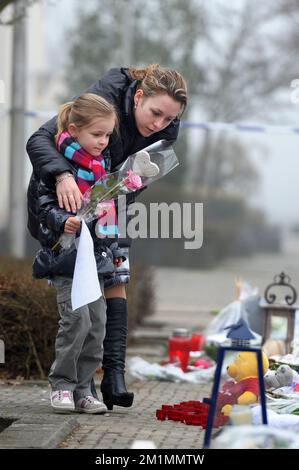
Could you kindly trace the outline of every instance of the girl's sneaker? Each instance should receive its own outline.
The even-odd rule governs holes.
[[[60,413],[74,411],[75,407],[73,397],[73,392],[68,390],[57,390],[55,391],[51,391],[50,393],[51,405],[54,411]]]
[[[103,413],[107,412],[107,408],[105,404],[97,399],[90,395],[89,395],[79,399],[76,403],[75,407],[75,411],[83,413],[95,414],[99,413]]]

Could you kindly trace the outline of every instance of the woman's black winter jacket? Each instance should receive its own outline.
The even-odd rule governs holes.
[[[108,148],[111,156],[111,167],[112,171],[130,155],[153,143],[163,139],[170,141],[176,141],[179,129],[179,119],[174,120],[167,128],[148,137],[141,136],[137,129],[133,111],[135,94],[138,82],[132,79],[127,68],[114,68],[109,70],[105,76],[84,91],[97,94],[105,98],[116,107],[119,117],[120,123],[119,136],[115,131],[111,138]],[[56,176],[66,171],[74,171],[71,163],[56,150],[54,139],[56,131],[56,117],[54,117],[31,136],[27,144],[27,150],[33,167],[33,171],[28,190],[28,228],[33,237],[37,238],[38,228],[37,187],[41,179],[48,184],[53,184]],[[128,203],[134,202],[135,198],[132,192],[128,197]],[[124,238],[120,246],[129,246],[130,242]]]

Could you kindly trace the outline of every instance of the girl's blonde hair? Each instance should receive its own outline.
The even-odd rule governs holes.
[[[139,82],[138,89],[142,89],[144,95],[148,97],[160,94],[167,94],[176,101],[181,104],[181,110],[179,114],[179,118],[182,115],[187,105],[187,85],[185,80],[177,71],[163,67],[158,64],[152,64],[145,68],[139,68],[129,67],[129,72],[132,78]]]
[[[92,93],[84,93],[73,101],[65,103],[60,107],[57,119],[57,129],[56,140],[62,131],[66,131],[70,123],[74,123],[79,129],[89,125],[95,118],[105,119],[106,118],[114,117],[115,121],[115,129],[118,130],[118,117],[114,106],[102,97]]]

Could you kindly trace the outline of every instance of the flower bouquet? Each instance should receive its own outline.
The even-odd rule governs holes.
[[[89,189],[83,194],[83,203],[81,208],[76,215],[80,221],[84,220],[87,223],[95,219],[100,219],[106,212],[107,208],[111,207],[111,201],[119,197],[143,188],[164,176],[177,166],[179,163],[170,141],[161,140],[129,156],[119,167],[117,171],[103,176]],[[60,237],[58,241],[52,248],[53,251],[59,251],[62,249],[70,249],[75,241],[76,235],[63,233]]]

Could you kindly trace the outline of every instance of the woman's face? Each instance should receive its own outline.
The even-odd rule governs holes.
[[[144,96],[143,91],[139,89],[135,94],[134,98],[135,112],[135,118],[137,129],[142,136],[147,137],[166,128],[177,116],[181,109],[181,104],[177,101],[176,101],[167,94],[161,94],[150,97]]]

